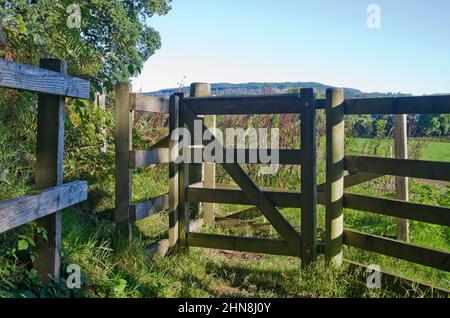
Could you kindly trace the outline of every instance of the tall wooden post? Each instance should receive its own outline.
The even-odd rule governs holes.
[[[316,167],[316,120],[315,97],[313,89],[301,89],[300,103],[303,108],[301,116],[301,147],[302,151],[301,180],[302,197],[301,204],[301,218],[302,266],[306,267],[316,260],[317,250],[317,227],[316,218],[317,190]]]
[[[189,203],[186,198],[186,191],[189,186],[190,174],[190,164],[183,161],[178,166],[178,232],[179,246],[184,252],[188,251],[187,241],[187,237],[189,232],[189,224],[190,218]],[[185,94],[181,93],[176,95],[176,101],[179,112],[178,123],[178,127],[181,129],[188,129],[188,126],[186,122],[185,109],[183,103],[184,95]],[[186,158],[185,153],[185,149],[182,150],[183,158]]]
[[[44,189],[63,184],[63,164],[64,142],[65,97],[45,94],[38,94],[37,144],[36,167],[36,185],[37,189]],[[34,264],[41,278],[45,282],[50,282],[52,276],[56,278],[60,278],[61,255],[61,210],[56,213],[45,217],[38,220],[38,226],[44,228],[47,232],[47,241],[38,237],[36,250],[38,256]],[[67,74],[67,67],[64,61],[53,59],[41,59],[39,67],[64,74]]]
[[[169,248],[172,249],[177,245],[179,236],[179,182],[178,165],[173,161],[180,152],[179,145],[179,136],[175,136],[174,132],[179,126],[179,100],[179,96],[175,94],[170,97],[169,114]]]
[[[199,164],[191,165],[190,172],[190,184],[194,183],[204,181],[204,186],[210,188],[215,188],[215,184],[216,167],[215,163],[204,163],[203,165]],[[211,95],[211,88],[210,84],[204,83],[192,83],[190,90],[190,97],[205,97]],[[206,224],[213,227],[215,220],[215,204],[211,203],[202,203],[204,219]],[[207,128],[214,130],[216,126],[216,116],[204,116],[204,123]],[[194,212],[199,209],[199,205],[192,205],[191,208]]]
[[[345,135],[344,126],[344,93],[343,89],[327,89],[326,96],[326,135],[327,139],[326,152],[326,212],[325,251],[326,260],[338,266],[342,264],[343,252],[343,204],[344,182],[344,139]]]
[[[132,198],[132,171],[130,168],[129,155],[132,148],[132,125],[133,115],[130,109],[130,94],[132,91],[132,86],[127,83],[122,83],[117,86],[115,92],[115,101],[116,122],[115,143],[116,166],[115,177],[115,221],[117,234],[125,237],[131,241],[132,237],[132,225],[130,221],[129,209]]]
[[[394,115],[394,136],[395,158],[400,159],[408,159],[407,138],[407,115]],[[398,200],[409,201],[409,179],[406,177],[395,177],[396,193]],[[409,242],[409,221],[405,219],[397,219],[397,238],[402,241]]]

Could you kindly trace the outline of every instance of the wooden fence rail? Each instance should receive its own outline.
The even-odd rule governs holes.
[[[37,221],[38,225],[47,231],[47,240],[38,238],[36,245],[37,258],[34,265],[43,281],[48,282],[52,277],[59,278],[61,270],[61,210],[81,202],[87,199],[87,183],[82,181],[63,184],[64,125],[65,113],[65,97],[88,99],[90,95],[90,82],[79,78],[67,76],[67,67],[64,61],[52,59],[41,59],[39,68],[32,66],[0,59],[0,87],[34,92],[38,93],[36,173],[36,189],[41,190],[39,194],[22,197],[0,203],[0,233],[32,221]]]

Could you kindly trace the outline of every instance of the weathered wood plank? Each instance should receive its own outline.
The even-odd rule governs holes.
[[[134,150],[130,151],[129,156],[130,156],[129,160],[129,164],[131,169],[138,168],[167,163],[169,163],[169,148],[156,148],[149,150]]]
[[[253,238],[247,238],[232,236],[226,236],[210,234],[190,233],[188,240],[189,246],[196,247],[234,251],[239,251],[252,253],[299,257],[300,253],[294,253],[286,242],[282,241]]]
[[[407,202],[399,200],[379,198],[368,196],[346,193],[344,196],[344,204],[345,208],[374,213],[404,219],[409,219],[417,221],[446,226],[450,226],[450,208],[441,207]]]
[[[393,98],[389,97],[385,98],[353,99],[349,99],[345,100],[345,114],[399,114],[397,115],[406,114],[450,114],[450,95],[445,95],[443,96],[431,96],[409,97],[403,97]]]
[[[360,249],[377,253],[384,255],[427,266],[446,271],[450,271],[450,253],[434,249],[419,246],[391,239],[363,233],[352,230],[344,230],[344,244]]]
[[[244,193],[240,188],[232,186],[216,185],[216,188],[205,188],[191,184],[187,191],[187,197],[189,201],[196,202],[204,202],[224,204],[249,205],[254,205],[253,201],[247,198]],[[261,188],[261,190],[274,205],[280,208],[285,208],[289,207],[294,208],[301,208],[301,193],[292,191],[268,189]]]
[[[132,222],[136,222],[144,219],[150,216],[161,212],[169,209],[169,193],[144,201],[140,202],[133,202],[130,206],[130,217]]]
[[[326,189],[325,193],[326,203],[325,230],[325,256],[327,261],[339,266],[342,264],[343,250],[342,244],[343,222],[343,203],[344,181],[344,139],[345,135],[344,122],[344,89],[328,89],[326,92],[326,133],[327,140],[326,149]]]
[[[242,194],[242,191],[239,187],[230,185],[216,184],[216,188],[207,188],[203,187],[203,183],[198,183],[190,186],[187,191],[188,200],[194,202],[200,201],[201,202],[212,202],[222,204],[251,205],[253,204]],[[269,197],[271,201],[273,201],[278,208],[301,208],[301,193],[296,191],[292,191],[276,189],[262,188],[263,193]],[[325,205],[325,194],[321,192],[317,192],[317,202],[321,205]]]
[[[290,114],[301,113],[302,109],[299,103],[299,99],[297,95],[274,95],[272,96],[259,96],[227,97],[209,97],[187,98],[186,97],[185,102],[196,115],[236,115],[259,114]]]
[[[300,103],[305,110],[301,115],[301,147],[303,155],[301,169],[301,188],[302,192],[301,209],[302,257],[302,266],[307,267],[316,260],[317,234],[317,190],[316,159],[317,155],[316,148],[316,124],[315,93],[313,89],[301,89],[300,98]]]
[[[44,67],[40,68],[29,65],[19,63],[0,59],[0,87],[24,90],[33,92],[77,98],[88,99],[90,95],[90,81],[68,76],[57,71],[47,69]]]
[[[412,160],[358,156],[345,156],[345,166],[351,173],[364,172],[377,174],[381,174],[426,179],[448,181],[450,181],[450,163],[446,162],[425,161],[419,160]]]
[[[37,138],[36,161],[36,189],[42,190],[63,184],[64,138],[65,104],[65,98],[60,96],[40,93],[38,99]],[[39,236],[36,243],[36,252],[38,256],[33,265],[37,270],[41,279],[45,282],[50,282],[52,276],[56,278],[60,277],[61,257],[61,231],[62,217],[61,210],[37,220],[38,226],[44,228],[47,232],[47,240]],[[40,59],[40,67],[59,73],[58,77],[67,75],[67,66],[64,61],[52,59]]]
[[[130,152],[132,149],[132,128],[133,114],[129,107],[129,99],[132,88],[130,84],[126,83],[121,83],[116,87],[115,94],[115,116],[116,120],[115,143],[115,219],[116,233],[125,237],[130,240],[132,239],[132,223],[130,222],[129,207],[131,205],[132,187],[132,171],[130,168]]]
[[[446,298],[450,297],[450,291],[409,279],[405,277],[387,272],[381,270],[381,288],[398,293],[407,297],[423,298],[424,297],[441,297]],[[366,284],[367,278],[367,266],[362,265],[348,260],[344,260],[344,264],[347,266],[348,270],[357,275],[362,284]]]
[[[160,113],[167,114],[169,113],[169,100],[167,99],[140,94],[132,93],[130,96],[130,110],[142,112]]]
[[[36,195],[24,196],[3,202],[0,202],[0,233],[9,230],[51,214],[86,200],[87,198],[87,182],[83,181],[77,181],[50,188],[45,190]]]

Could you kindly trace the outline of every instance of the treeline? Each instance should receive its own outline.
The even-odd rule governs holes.
[[[358,116],[349,116],[346,121],[347,129],[347,134],[352,137],[365,138],[371,138],[379,135],[390,136],[393,131],[393,116],[382,116],[360,115]],[[412,137],[446,137],[450,136],[450,115],[446,114],[442,114],[438,115],[408,115],[407,119],[408,125],[408,135]]]

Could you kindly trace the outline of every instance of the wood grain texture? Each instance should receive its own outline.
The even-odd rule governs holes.
[[[441,162],[417,160],[410,160],[359,156],[345,156],[345,168],[354,173],[361,172],[399,176],[435,180],[450,181],[450,163],[446,162]]]
[[[186,98],[185,102],[196,115],[235,115],[258,114],[290,114],[301,113],[302,109],[299,103],[299,99],[297,95],[275,95],[271,96],[258,96],[226,97],[204,97]]]
[[[65,104],[65,98],[60,96],[40,93],[38,97],[37,136],[36,161],[36,189],[42,190],[63,184],[64,138]],[[49,282],[52,277],[58,278],[60,276],[61,258],[61,232],[62,216],[60,210],[54,213],[37,220],[37,226],[44,228],[47,232],[47,240],[41,237],[36,240],[36,252],[38,256],[34,264],[35,269],[37,270],[41,279],[45,282]],[[39,67],[57,72],[62,76],[67,75],[67,66],[64,61],[53,59],[41,59]]]
[[[450,208],[413,203],[399,200],[379,198],[368,196],[346,193],[344,196],[344,204],[345,208],[374,213],[394,217],[405,219],[409,219],[422,222],[446,226],[450,226]]]
[[[6,60],[0,58],[0,87],[24,90],[34,92],[75,98],[88,99],[90,96],[90,81],[68,76],[57,71],[45,69]]]
[[[384,255],[427,266],[446,271],[450,271],[450,253],[434,249],[419,246],[391,239],[373,235],[367,234],[352,230],[344,230],[344,244],[360,249],[373,252]]]
[[[343,225],[343,204],[344,182],[344,139],[345,135],[344,116],[344,90],[332,88],[326,91],[326,168],[326,192],[325,190],[326,202],[325,231],[325,257],[327,261],[337,266],[342,265],[343,253],[342,238],[344,226]]]
[[[253,253],[300,257],[299,253],[294,253],[290,248],[286,242],[282,241],[264,239],[217,235],[212,234],[190,233],[188,240],[189,245],[193,247],[198,247],[223,250],[248,252]]]
[[[134,93],[130,93],[130,110],[142,112],[158,113],[167,114],[169,113],[169,100],[167,99],[140,94]]]
[[[242,190],[238,187],[218,184],[215,188],[207,188],[197,185],[191,185],[187,191],[187,197],[189,201],[196,202],[205,202],[225,204],[248,205],[253,205],[253,201],[247,198]],[[301,194],[300,192],[262,188],[261,190],[274,205],[280,208],[290,207],[293,208],[301,208]]]
[[[131,222],[136,222],[144,219],[150,216],[161,212],[165,210],[169,209],[169,193],[144,201],[140,202],[133,202],[130,207],[130,216]]]
[[[353,99],[349,99],[345,100],[345,114],[399,114],[397,115],[406,114],[450,114],[450,95],[446,95],[444,96],[432,96],[410,97],[401,97],[393,98],[389,97],[385,98]]]
[[[301,147],[303,155],[301,169],[301,187],[302,193],[301,208],[302,260],[302,266],[307,267],[316,260],[317,240],[317,187],[316,164],[317,158],[316,143],[316,120],[315,97],[315,93],[313,89],[301,89],[300,96],[300,103],[304,110],[301,115]]]
[[[132,171],[130,168],[130,152],[132,149],[132,123],[133,119],[132,112],[129,108],[129,104],[130,94],[132,90],[132,86],[127,83],[121,83],[116,87],[115,94],[115,115],[116,119],[115,142],[115,222],[117,234],[121,235],[131,240],[132,238],[132,231],[133,225],[130,221],[129,206],[131,205],[132,187]]]
[[[47,189],[35,195],[24,196],[0,203],[0,233],[1,233],[38,219],[79,203],[87,199],[87,182],[83,181],[77,181]]]

